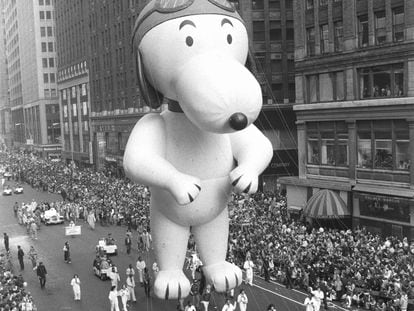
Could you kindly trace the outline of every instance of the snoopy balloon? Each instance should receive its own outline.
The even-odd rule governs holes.
[[[248,52],[248,35],[242,20],[231,4],[224,0],[153,0],[143,9],[136,22],[133,40],[140,90],[147,104],[155,108],[168,101],[168,109],[160,114],[147,114],[138,121],[130,135],[124,155],[124,166],[127,176],[135,181],[149,186],[151,190],[151,228],[156,259],[160,269],[154,284],[154,292],[158,298],[173,299],[187,296],[190,290],[190,283],[182,270],[185,258],[190,229],[194,236],[203,265],[203,269],[207,282],[213,285],[216,291],[225,292],[241,284],[243,272],[236,266],[226,261],[229,220],[227,206],[231,191],[253,193],[257,191],[258,177],[270,162],[273,152],[272,144],[253,124],[261,109],[262,97],[260,85],[245,66]]]

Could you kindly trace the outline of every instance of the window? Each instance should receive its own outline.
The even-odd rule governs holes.
[[[368,45],[368,15],[363,15],[358,17],[358,33],[359,47],[367,47]]]
[[[315,54],[315,29],[312,27],[306,29],[307,39],[307,55],[310,56],[314,56]]]
[[[270,36],[270,41],[278,41],[282,40],[282,34],[280,22],[272,21],[271,20],[269,24],[270,28],[269,34]]]
[[[255,10],[263,10],[264,8],[264,1],[262,0],[253,0],[252,3],[252,9]]]
[[[43,68],[47,68],[48,66],[48,62],[47,58],[42,58],[42,66]]]
[[[360,97],[363,98],[394,97],[403,96],[404,74],[403,64],[394,64],[390,65],[378,66],[367,68],[359,69],[359,77]]]
[[[46,72],[44,75],[43,73],[43,81],[44,83],[48,83],[49,81],[49,76]]]
[[[280,0],[269,0],[269,9],[280,9]]]
[[[393,9],[393,13],[392,11],[393,17],[393,42],[397,42],[404,41],[404,7],[400,7]]]
[[[62,92],[62,99],[65,100],[66,100],[67,96],[66,98],[66,90],[65,88]]]
[[[85,117],[88,113],[88,107],[87,102],[83,102],[82,105],[83,114]]]
[[[55,83],[56,82],[55,79],[55,73],[50,73],[50,83]]]
[[[42,42],[41,45],[41,51],[43,52],[47,52],[47,43],[46,42]]]
[[[63,107],[63,114],[64,118],[67,118],[68,116],[68,107],[69,106],[65,105]]]
[[[318,88],[319,83],[318,79],[318,75],[311,75],[309,76],[308,77],[307,90],[309,101],[310,103],[317,102],[318,100],[318,94],[319,86]]]
[[[71,94],[72,98],[75,98],[76,96],[76,88],[74,85],[71,89]]]
[[[272,89],[272,93],[277,102],[283,102],[283,84],[281,83],[272,83],[271,87]]]
[[[64,124],[65,134],[69,134],[69,126],[68,122],[65,122]]]
[[[54,58],[49,58],[49,67],[52,68],[54,67]]]
[[[265,28],[264,21],[253,21],[253,41],[265,41]]]
[[[319,0],[319,5],[322,6],[326,6],[328,4],[328,0]]]
[[[43,11],[39,11],[39,16],[41,20],[44,20],[45,18],[45,12]]]
[[[320,26],[320,45],[321,53],[328,53],[329,51],[329,31],[328,24],[325,24]]]
[[[386,22],[385,11],[380,11],[375,13],[375,33],[376,45],[380,45],[385,43],[386,41]]]
[[[39,0],[39,5],[42,6],[44,5],[44,0]]]
[[[306,9],[313,9],[314,7],[314,0],[306,0]]]
[[[77,115],[77,107],[76,103],[74,104],[72,104],[72,114],[75,118]]]
[[[86,96],[87,94],[86,88],[86,84],[85,83],[81,85],[81,94],[82,96]]]
[[[343,25],[342,21],[338,21],[334,22],[334,48],[335,52],[338,52],[343,51]]]
[[[53,42],[48,42],[48,50],[49,52],[53,52],[54,51],[53,46]]]
[[[307,76],[307,98],[309,103],[321,102],[338,101],[345,99],[345,87],[344,74],[341,70],[337,72],[330,72]]]
[[[49,20],[51,19],[51,11],[46,11],[46,19]]]
[[[47,29],[47,35],[48,37],[52,37],[53,33],[52,31],[52,27],[50,26],[48,26]]]
[[[86,120],[84,120],[83,123],[84,126],[83,127],[84,132],[88,132],[89,130],[89,122]]]
[[[357,123],[358,133],[358,167],[385,170],[408,170],[410,166],[409,139],[409,131],[407,122],[404,120],[380,120],[376,121],[361,121]]]
[[[78,122],[76,120],[74,123],[73,121],[74,134],[76,134],[76,136],[79,132],[78,126]]]
[[[286,28],[286,40],[294,40],[294,29],[292,28]]]
[[[45,0],[45,5],[50,5],[51,4],[50,0]]]
[[[335,166],[348,166],[348,131],[346,123],[342,121],[338,121],[336,122],[313,122],[307,123],[307,142],[308,164]]]
[[[45,37],[46,35],[46,28],[44,27],[40,27],[41,37]]]

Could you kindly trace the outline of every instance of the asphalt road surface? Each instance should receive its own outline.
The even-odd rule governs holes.
[[[108,295],[110,288],[110,281],[102,281],[93,274],[92,263],[95,256],[95,247],[99,238],[104,237],[110,232],[117,242],[119,252],[117,256],[112,257],[118,268],[121,279],[121,286],[125,281],[125,271],[130,262],[134,267],[139,254],[136,247],[136,234],[134,234],[132,253],[127,256],[123,242],[126,230],[126,226],[107,226],[103,227],[97,224],[95,230],[90,229],[82,220],[76,224],[82,226],[82,236],[66,237],[64,231],[65,224],[46,226],[42,225],[38,235],[38,240],[33,240],[27,235],[25,227],[18,225],[12,209],[14,202],[23,203],[29,203],[34,199],[38,202],[46,201],[51,202],[61,200],[60,196],[36,190],[25,184],[23,194],[8,196],[0,196],[0,236],[4,231],[10,235],[10,246],[16,275],[21,273],[28,284],[27,291],[31,292],[39,311],[81,310],[90,311],[110,310]],[[248,311],[264,311],[269,304],[273,303],[278,311],[293,311],[304,310],[303,303],[305,296],[301,293],[287,289],[274,283],[268,283],[256,277],[254,286],[242,285],[245,290],[249,300]],[[167,301],[158,299],[154,297],[146,298],[144,294],[144,289],[137,284],[136,291],[137,303],[129,305],[128,310],[142,310],[153,311],[176,310],[177,302],[173,300]],[[42,290],[27,255],[32,244],[38,253],[39,258],[45,265],[48,272],[46,288]],[[74,301],[70,282],[74,274],[78,274],[81,282],[82,301]],[[25,270],[20,271],[17,259],[17,245],[21,246],[26,254],[25,259]],[[214,295],[210,310],[221,310],[225,299],[222,295]],[[68,241],[71,247],[71,264],[65,263],[63,259],[63,246],[65,241]],[[141,254],[146,261],[147,267],[151,267],[154,259],[151,252]],[[1,239],[0,248],[5,249]],[[238,294],[239,288],[234,293]]]

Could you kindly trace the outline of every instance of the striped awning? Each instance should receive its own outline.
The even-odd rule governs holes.
[[[309,200],[303,212],[304,215],[311,218],[324,219],[349,217],[351,214],[346,204],[342,199],[336,192],[326,189],[322,189],[313,195]]]

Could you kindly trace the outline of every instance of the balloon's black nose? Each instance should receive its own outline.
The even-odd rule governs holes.
[[[238,131],[243,129],[247,126],[248,122],[246,115],[242,114],[244,113],[237,112],[230,116],[229,120],[229,124],[231,128]]]

